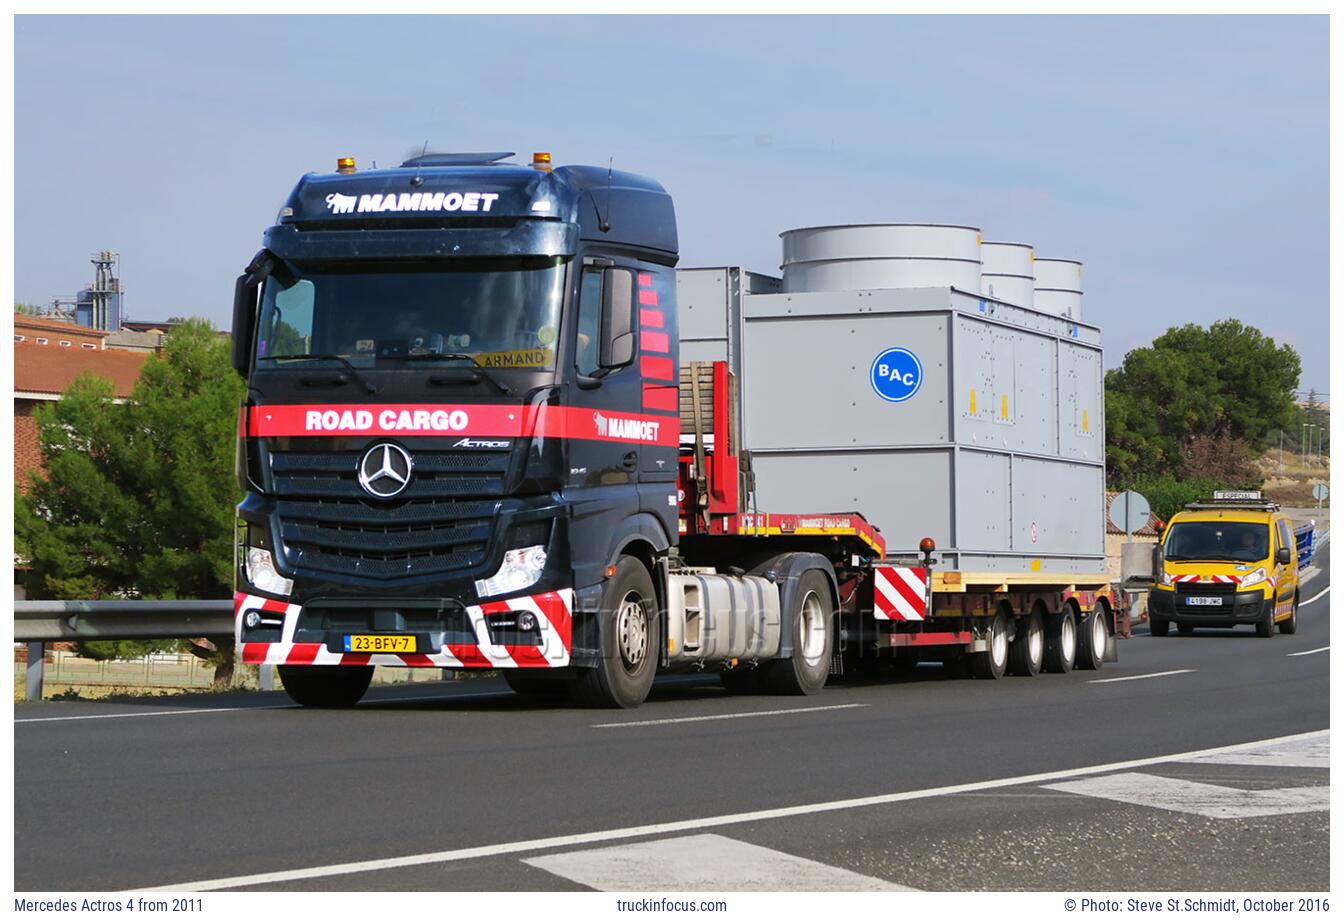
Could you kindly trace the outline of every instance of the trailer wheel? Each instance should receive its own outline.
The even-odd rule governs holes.
[[[1289,618],[1279,623],[1278,628],[1280,633],[1286,635],[1291,635],[1296,633],[1298,620],[1298,611],[1299,595],[1295,592],[1293,601],[1291,614]]]
[[[1067,673],[1073,669],[1077,652],[1077,621],[1072,604],[1066,604],[1058,619],[1054,632],[1046,640],[1045,669],[1054,673]]]
[[[278,665],[277,671],[285,691],[294,702],[308,708],[350,708],[358,703],[370,685],[374,667],[340,666],[302,666]]]
[[[988,647],[985,651],[973,653],[969,657],[971,669],[975,677],[983,679],[998,679],[1004,676],[1007,668],[1009,656],[1009,641],[1010,619],[1006,611],[1000,608],[990,624],[990,633],[988,639]]]
[[[621,556],[615,566],[615,574],[607,580],[598,616],[601,649],[597,666],[579,670],[571,688],[575,701],[581,705],[597,708],[635,708],[645,700],[651,688],[657,667],[660,648],[658,611],[652,578],[642,562],[630,556]]]
[[[829,673],[834,637],[834,612],[829,581],[821,571],[811,570],[802,574],[796,593],[796,608],[792,611],[793,633],[793,650],[790,658],[773,660],[764,666],[761,678],[765,686],[777,693],[795,695],[813,695],[824,687]]]
[[[1009,653],[1009,670],[1013,675],[1032,677],[1038,675],[1043,667],[1045,650],[1045,632],[1041,606],[1039,602],[1019,625],[1018,634],[1010,646]]]
[[[1150,634],[1155,637],[1164,637],[1168,636],[1171,623],[1167,620],[1153,617],[1150,614],[1149,623]]]
[[[1098,602],[1091,612],[1083,619],[1076,667],[1085,670],[1099,670],[1103,665],[1108,634],[1108,627],[1106,621],[1108,609],[1104,603]]]

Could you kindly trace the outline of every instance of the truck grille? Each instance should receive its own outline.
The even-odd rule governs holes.
[[[485,561],[495,518],[499,511],[509,459],[509,451],[413,451],[414,471],[410,485],[394,501],[384,502],[367,497],[357,480],[357,464],[364,451],[271,452],[270,461],[284,553],[289,564],[308,569],[379,579],[451,572],[473,568]]]

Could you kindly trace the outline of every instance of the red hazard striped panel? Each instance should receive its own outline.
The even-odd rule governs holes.
[[[245,664],[323,665],[472,668],[552,668],[568,666],[572,641],[572,619],[573,591],[569,588],[501,601],[487,602],[466,608],[476,643],[448,644],[437,652],[424,653],[377,654],[332,652],[322,643],[294,642],[291,636],[302,607],[243,593],[235,594],[237,618],[235,638]],[[243,612],[265,608],[269,603],[287,609],[280,642],[241,642]],[[487,618],[493,616],[517,616],[525,612],[531,614],[536,622],[539,644],[494,643]]]
[[[927,599],[928,571],[923,568],[887,566],[874,566],[874,617],[879,620],[898,621],[924,621],[927,611]]]
[[[1224,583],[1236,584],[1240,584],[1240,576],[1230,575],[1209,575],[1185,574],[1173,576],[1173,581],[1183,583],[1215,583],[1226,584]]]

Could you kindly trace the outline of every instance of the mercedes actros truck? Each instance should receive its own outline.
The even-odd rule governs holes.
[[[728,689],[811,694],[844,667],[907,667],[927,658],[986,677],[1100,666],[1112,637],[1127,634],[1127,620],[1105,577],[1045,565],[975,573],[925,539],[892,548],[860,509],[814,514],[821,489],[799,488],[789,505],[759,508],[757,480],[770,473],[743,444],[742,368],[730,360],[679,362],[678,239],[672,198],[656,181],[608,168],[508,162],[512,154],[429,154],[388,169],[357,170],[353,159],[299,180],[235,288],[232,361],[247,383],[238,435],[236,642],[244,663],[275,665],[288,695],[308,706],[353,706],[367,690],[375,666],[498,670],[520,694],[570,693],[581,705],[635,707],[645,700],[657,672],[714,671]],[[773,408],[804,425],[841,393],[820,389]],[[873,387],[909,387],[913,371],[895,355]],[[938,490],[938,482],[864,480],[854,490]],[[754,407],[771,402],[765,390],[749,394]]]

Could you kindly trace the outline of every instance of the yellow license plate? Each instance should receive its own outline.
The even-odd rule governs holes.
[[[344,651],[349,652],[382,653],[414,653],[416,649],[416,637],[412,635],[347,635],[344,640]]]

